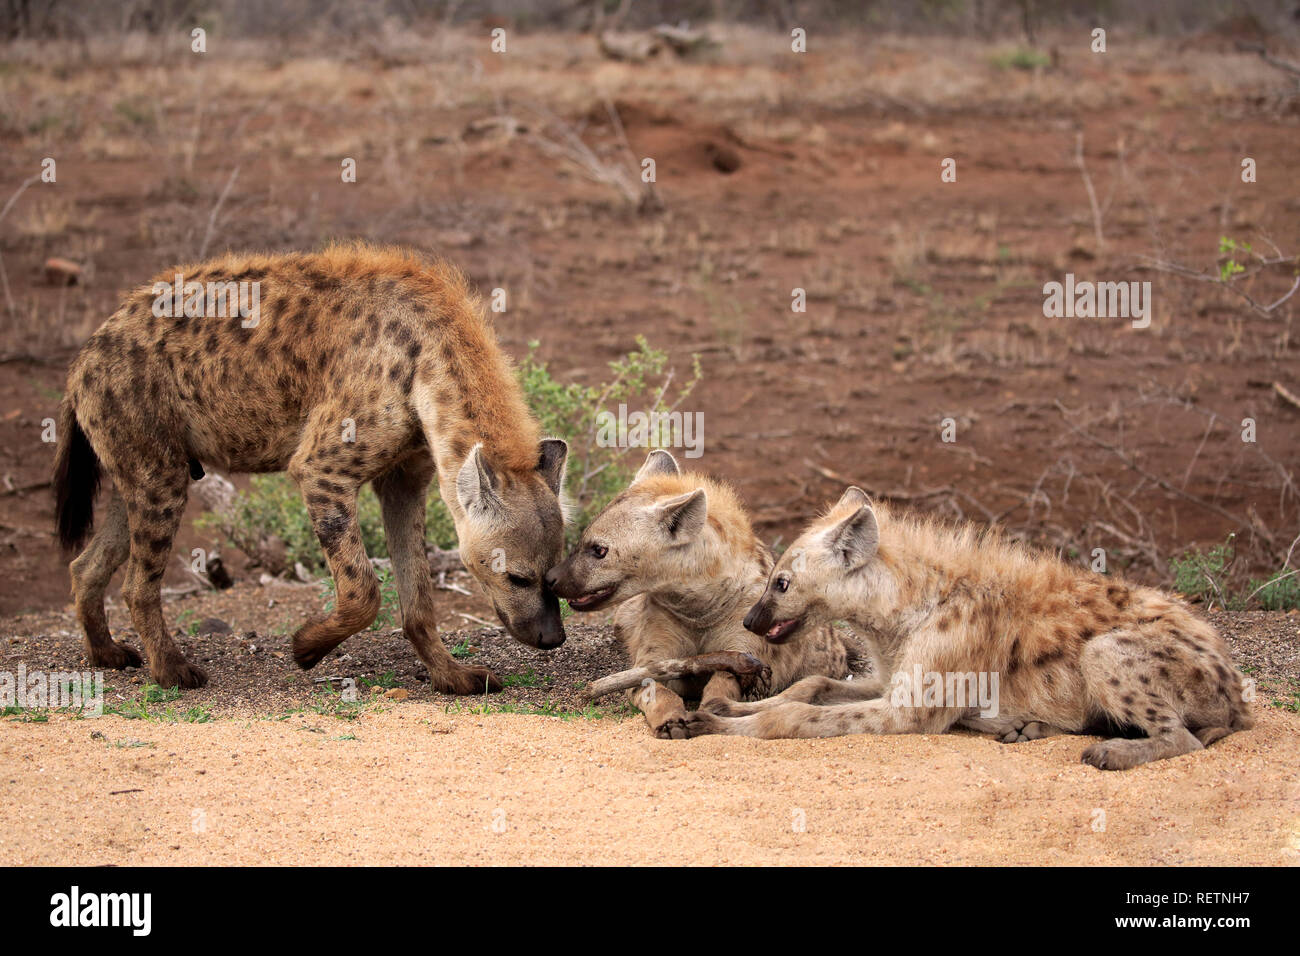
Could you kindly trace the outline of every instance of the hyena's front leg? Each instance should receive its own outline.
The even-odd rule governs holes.
[[[960,709],[948,708],[895,706],[883,697],[863,702],[825,706],[802,703],[785,703],[748,716],[736,717],[721,717],[705,711],[697,711],[689,715],[685,723],[687,734],[692,737],[713,734],[743,735],[766,739],[827,737],[859,734],[942,733],[960,716]]]
[[[356,514],[357,493],[361,481],[344,475],[341,469],[351,463],[335,422],[327,421],[315,435],[307,434],[290,464],[289,473],[297,482],[305,500],[313,528],[324,551],[335,585],[335,608],[326,618],[307,622],[293,635],[292,646],[295,661],[304,669],[310,669],[341,642],[373,623],[381,604],[379,584],[364,549]],[[355,473],[360,469],[351,466],[348,473]]]
[[[435,587],[425,549],[426,519],[425,503],[428,487],[435,473],[434,459],[426,452],[406,460],[373,482],[380,499],[386,538],[398,589],[404,632],[428,670],[432,689],[443,693],[468,694],[500,691],[502,686],[497,677],[486,668],[464,666],[454,660],[438,636],[436,626]]]
[[[958,728],[996,737],[1004,743],[1024,742],[1064,734],[1065,730],[1045,722],[1009,716],[1002,716],[987,718],[977,715],[960,718],[955,725]]]
[[[716,671],[710,678],[701,695],[700,707],[717,707],[724,706],[727,702],[739,700],[743,693],[739,679],[729,671]]]
[[[688,712],[681,697],[666,685],[656,681],[648,681],[643,687],[630,689],[628,693],[632,703],[642,711],[652,731],[661,739],[681,739],[687,736],[684,724]]]
[[[880,697],[884,691],[884,684],[872,675],[851,680],[839,680],[824,676],[810,676],[797,681],[784,691],[772,697],[756,701],[724,700],[702,701],[701,708],[719,716],[732,717],[752,715],[791,703],[804,703],[822,706],[857,702]]]

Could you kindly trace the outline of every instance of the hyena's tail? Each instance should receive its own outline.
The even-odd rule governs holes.
[[[61,406],[53,480],[56,503],[56,520],[60,542],[64,549],[70,551],[77,549],[83,544],[92,529],[94,500],[100,481],[100,466],[99,461],[87,437],[77,421],[75,411],[70,401],[66,399]]]

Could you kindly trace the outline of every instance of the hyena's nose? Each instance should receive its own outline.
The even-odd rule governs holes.
[[[544,582],[547,588],[554,591],[558,585],[560,579],[559,566],[548,570],[544,577]]]
[[[755,630],[755,625],[761,611],[761,602],[751,608],[743,620],[742,625],[749,631],[762,634],[762,630]]]

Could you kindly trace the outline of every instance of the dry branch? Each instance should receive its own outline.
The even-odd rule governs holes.
[[[1278,381],[1273,381],[1273,388],[1277,395],[1293,407],[1300,408],[1300,398],[1290,391]]]
[[[1076,132],[1075,163],[1079,170],[1088,195],[1093,219],[1095,236],[1099,255],[1104,251],[1104,238],[1102,228],[1102,218],[1095,190],[1084,160],[1084,151],[1083,147],[1084,137],[1083,131]]]
[[[728,671],[739,679],[743,690],[747,693],[757,685],[764,684],[770,679],[770,669],[755,657],[746,653],[723,651],[676,659],[669,659],[619,672],[588,683],[580,694],[585,700],[593,700],[621,690],[640,686],[647,681],[663,681],[708,675],[718,671]]]
[[[1165,479],[1146,470],[1123,450],[1085,431],[1069,421],[1067,408],[1057,399],[1054,403],[1067,427],[1079,436],[1112,453],[1125,465],[1138,474],[1169,492],[1231,521],[1240,528],[1251,530],[1263,538],[1271,547],[1275,544],[1272,534],[1261,524],[1232,513],[1212,502],[1204,500],[1181,489]]]

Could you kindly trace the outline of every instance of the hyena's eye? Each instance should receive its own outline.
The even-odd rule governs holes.
[[[602,559],[608,554],[608,547],[600,544],[592,544],[590,547],[590,552],[596,559]]]
[[[778,592],[783,593],[787,591],[789,583],[789,578],[778,578],[774,583],[774,587]]]
[[[513,574],[508,574],[507,577],[510,584],[517,588],[528,588],[532,587],[534,582],[529,578],[524,576]]]

